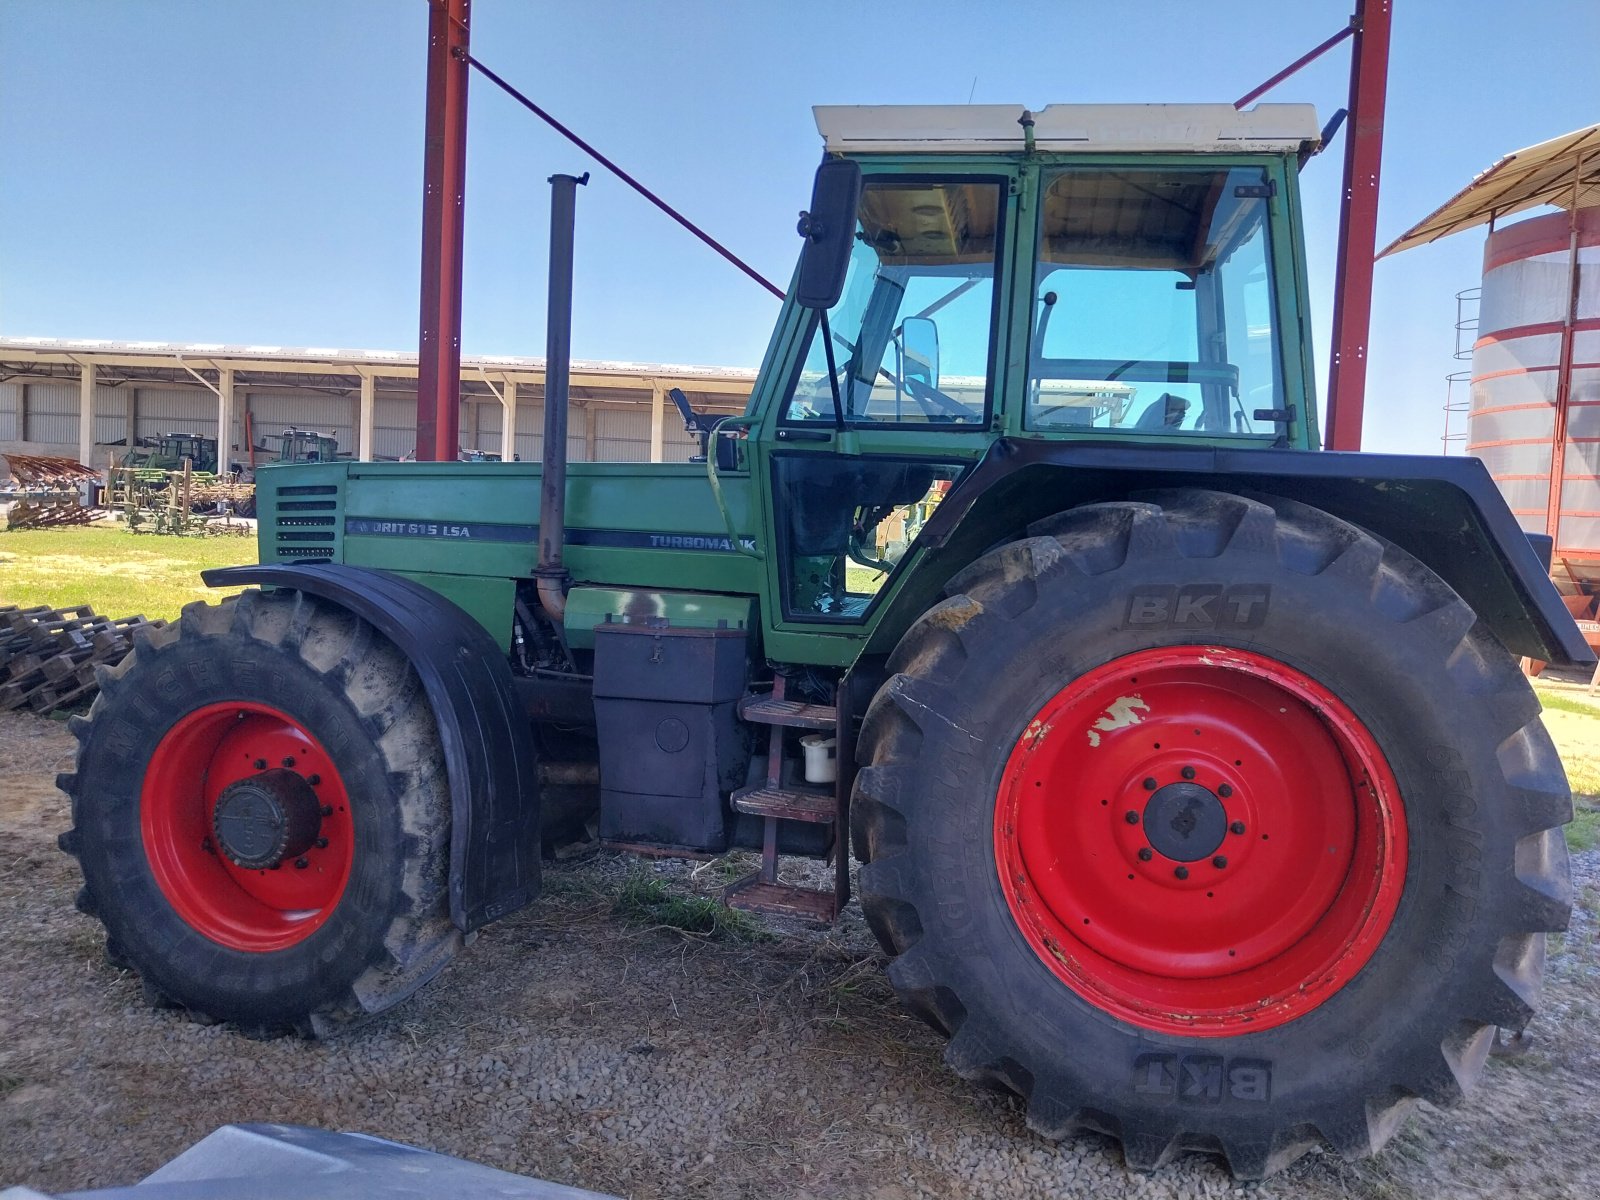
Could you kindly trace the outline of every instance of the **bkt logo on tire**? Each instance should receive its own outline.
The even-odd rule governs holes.
[[[1135,1060],[1132,1083],[1134,1092],[1144,1096],[1167,1097],[1184,1104],[1218,1104],[1225,1100],[1264,1104],[1270,1100],[1272,1063],[1257,1059],[1228,1059],[1214,1055],[1143,1054]]]
[[[1270,586],[1263,584],[1192,584],[1188,585],[1153,585],[1139,588],[1130,594],[1122,628],[1139,629],[1244,630],[1257,628],[1265,621],[1270,599]]]

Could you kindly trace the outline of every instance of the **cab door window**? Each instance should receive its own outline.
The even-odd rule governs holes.
[[[842,296],[824,321],[814,318],[806,354],[783,412],[785,423],[835,423],[835,384],[839,414],[847,425],[985,428],[991,401],[996,258],[1002,240],[1003,182],[997,179],[929,180],[898,177],[868,178],[863,189],[849,270]],[[831,335],[832,382],[828,341],[823,334],[824,323]]]

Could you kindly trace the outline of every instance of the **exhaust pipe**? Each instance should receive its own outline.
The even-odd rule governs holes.
[[[560,174],[549,177],[552,193],[541,494],[539,520],[540,554],[535,574],[536,587],[542,608],[557,625],[563,620],[566,593],[571,581],[563,562],[566,488],[566,460],[569,395],[571,323],[576,188],[589,182],[587,171],[582,177]]]

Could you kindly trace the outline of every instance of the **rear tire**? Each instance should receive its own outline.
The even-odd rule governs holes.
[[[1537,1006],[1545,930],[1564,929],[1571,899],[1561,825],[1572,815],[1565,775],[1518,665],[1460,598],[1416,559],[1315,508],[1274,499],[1182,490],[1064,512],[972,564],[903,639],[864,722],[852,830],[868,861],[859,875],[863,911],[893,961],[889,975],[902,1001],[951,1038],[945,1060],[964,1077],[1013,1090],[1026,1101],[1029,1127],[1050,1138],[1091,1130],[1120,1138],[1130,1167],[1152,1170],[1183,1148],[1220,1153],[1238,1178],[1262,1178],[1319,1144],[1353,1158],[1376,1152],[1419,1100],[1454,1103],[1477,1077],[1498,1026],[1522,1029]],[[1182,813],[1182,838],[1216,816],[1218,846],[1192,858],[1178,834],[1157,828],[1149,807],[1171,784],[1198,792]],[[1258,939],[1257,975],[1235,972],[1228,958],[1248,934]],[[1249,901],[1223,923],[1206,918],[1233,887]],[[1256,828],[1282,830],[1297,851],[1255,848]],[[1054,741],[1057,766],[1041,770],[1036,751]],[[1329,879],[1323,844],[1343,866]],[[1273,772],[1311,763],[1299,780]]]
[[[190,604],[174,628],[150,632],[116,668],[100,672],[101,690],[88,718],[72,722],[79,744],[75,771],[57,782],[71,796],[75,828],[60,838],[63,849],[77,856],[85,878],[78,907],[103,921],[113,962],[138,971],[150,1000],[262,1034],[290,1030],[323,1035],[390,1007],[438,973],[463,943],[448,909],[449,797],[437,725],[415,672],[399,650],[353,613],[300,593],[250,591],[217,605]],[[296,816],[269,826],[280,844],[263,850],[252,841],[261,823],[262,787]],[[215,814],[229,794],[241,817],[225,833]]]

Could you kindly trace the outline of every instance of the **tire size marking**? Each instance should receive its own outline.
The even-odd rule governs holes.
[[[1140,1096],[1170,1099],[1182,1104],[1213,1105],[1228,1100],[1249,1103],[1267,1103],[1271,1097],[1271,1076],[1273,1064],[1267,1060],[1244,1058],[1227,1059],[1216,1055],[1184,1055],[1149,1053],[1137,1056],[1133,1065],[1132,1090]]]
[[[1266,584],[1191,584],[1187,585],[1153,585],[1138,588],[1130,594],[1122,625],[1124,629],[1242,630],[1259,628],[1266,619],[1270,601],[1270,586]]]

